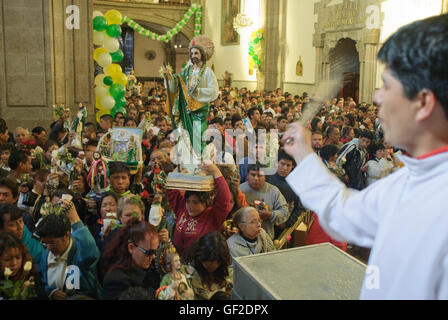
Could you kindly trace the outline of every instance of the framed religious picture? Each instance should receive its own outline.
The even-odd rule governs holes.
[[[128,128],[114,127],[101,138],[98,144],[97,151],[106,162],[125,162],[131,168],[131,174],[134,174],[138,168],[139,164],[143,163],[142,156],[142,149],[141,145],[142,137],[142,130],[137,128]]]
[[[233,26],[233,21],[240,11],[241,4],[241,0],[222,0],[221,29],[221,45],[225,46],[236,45],[240,45],[240,36],[235,30]]]

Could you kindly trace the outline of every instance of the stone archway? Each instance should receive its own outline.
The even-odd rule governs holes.
[[[331,5],[336,2],[326,0],[322,0],[315,4],[315,12],[318,16],[318,23],[315,24],[315,33],[313,36],[313,45],[316,49],[316,84],[323,80],[329,80],[331,75],[330,52],[335,49],[340,39],[344,39],[349,38],[356,42],[356,47],[359,57],[359,98],[357,102],[364,102],[368,103],[372,102],[375,89],[377,66],[376,56],[378,49],[380,38],[381,15],[374,28],[366,23],[371,16],[369,14],[369,8],[376,7],[381,8],[381,2],[384,0],[344,0],[335,5]]]
[[[346,98],[351,97],[355,99],[355,101],[359,101],[359,89],[360,67],[359,54],[356,47],[356,41],[349,38],[344,38],[339,40],[335,48],[330,50],[329,55],[330,78],[335,79],[340,78],[342,82],[341,88],[338,95],[338,98]]]

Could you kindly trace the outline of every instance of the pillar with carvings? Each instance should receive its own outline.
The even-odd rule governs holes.
[[[359,102],[363,102],[370,103],[373,101],[373,96],[375,92],[376,81],[377,67],[377,59],[378,45],[380,37],[380,29],[371,29],[363,31],[363,37],[362,41],[357,44],[357,48],[359,53],[361,63],[360,82],[360,93]]]
[[[323,71],[324,67],[323,62],[322,56],[323,58],[324,44],[325,34],[321,33],[315,33],[313,36],[313,47],[315,47],[316,52],[316,56],[315,77],[315,82],[318,83],[323,79]]]
[[[269,91],[278,88],[282,88],[284,80],[285,50],[286,45],[280,45],[285,42],[286,28],[286,0],[266,0],[265,31],[265,60],[264,83],[264,89]]]

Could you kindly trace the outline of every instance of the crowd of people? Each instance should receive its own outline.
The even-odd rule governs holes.
[[[172,159],[175,144],[166,90],[159,85],[141,96],[128,90],[126,112],[102,116],[99,123],[86,122],[82,136],[83,151],[70,148],[74,135],[66,129],[63,116],[46,128],[11,128],[0,118],[0,152],[2,166],[0,172],[0,279],[20,283],[22,298],[65,300],[78,299],[229,299],[233,285],[232,258],[277,250],[273,242],[284,229],[293,226],[306,210],[285,179],[296,165],[293,158],[283,151],[281,139],[289,124],[300,119],[303,111],[312,100],[305,92],[301,96],[276,90],[271,92],[221,87],[218,99],[212,102],[208,116],[208,126],[219,131],[224,139],[217,148],[216,163],[204,163],[201,168],[215,179],[215,192],[206,192],[154,189],[153,184],[156,175],[163,171],[167,174],[177,168]],[[384,143],[375,105],[359,104],[352,99],[335,98],[324,104],[314,119],[306,124],[312,133],[312,146],[325,165],[349,187],[360,190],[391,173],[401,166],[396,154],[402,152]],[[101,137],[114,127],[139,127],[142,122],[146,123],[142,142],[143,166],[134,175],[125,162],[112,162],[108,168],[107,185],[101,194],[94,194],[88,178]],[[256,155],[248,147],[248,137],[278,132],[277,170],[271,175],[266,175],[263,170],[267,165],[258,156],[271,152],[256,137]],[[345,250],[348,244],[335,241],[325,234],[315,217],[308,234],[307,244],[312,244],[330,241]],[[78,174],[68,174],[57,167],[54,151],[67,150],[75,160],[73,166]],[[228,130],[239,130],[245,133],[243,159],[238,162],[236,138]],[[149,219],[154,204],[165,203],[162,222],[155,225]],[[12,298],[12,293],[2,286],[0,295],[6,299]],[[48,214],[49,207],[56,208],[54,213]],[[110,223],[110,214],[114,217],[115,224]]]

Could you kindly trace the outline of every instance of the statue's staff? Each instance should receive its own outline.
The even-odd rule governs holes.
[[[169,106],[170,114],[173,130],[177,129],[176,128],[176,125],[174,119],[173,111],[174,113],[172,102],[170,89],[168,76],[168,72],[165,72],[165,80],[167,93]],[[163,62],[164,71],[168,71],[167,67],[165,62]]]

